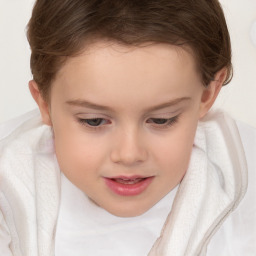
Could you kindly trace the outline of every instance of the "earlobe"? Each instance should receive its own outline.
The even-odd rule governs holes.
[[[42,120],[46,125],[52,126],[51,117],[50,119],[49,105],[44,99],[39,90],[37,83],[33,80],[32,79],[29,83],[29,87],[30,91],[31,94],[38,106],[41,114]]]
[[[206,114],[210,109],[214,103],[221,89],[226,77],[227,73],[227,72],[226,68],[224,68],[222,69],[216,73],[215,78],[214,80],[210,82],[210,84],[206,87],[205,88],[202,94],[201,100],[200,111],[200,118],[201,118],[206,115]]]

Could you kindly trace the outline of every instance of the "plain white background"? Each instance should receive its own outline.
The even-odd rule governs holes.
[[[28,82],[31,78],[29,63],[30,53],[29,46],[26,39],[26,25],[29,19],[34,0],[0,0],[0,123],[24,113],[35,108],[36,106],[31,97],[28,88]],[[230,31],[233,51],[234,77],[230,84],[222,89],[221,94],[214,107],[220,107],[228,112],[235,118],[256,127],[256,0],[221,0]]]

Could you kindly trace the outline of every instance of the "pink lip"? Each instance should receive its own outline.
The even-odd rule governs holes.
[[[149,177],[144,177],[136,175],[134,176],[129,176],[131,177],[123,176],[119,176],[108,178],[104,177],[105,183],[114,193],[115,193],[119,195],[126,196],[133,196],[141,194],[148,187],[152,181],[154,177],[153,176]],[[120,182],[117,181],[119,180]]]

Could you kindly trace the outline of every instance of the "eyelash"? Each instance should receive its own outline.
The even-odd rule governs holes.
[[[102,129],[107,124],[111,124],[111,121],[109,121],[106,119],[102,118],[98,118],[82,119],[79,118],[78,121],[83,125],[93,130]],[[176,123],[178,122],[179,116],[180,115],[178,115],[171,118],[165,119],[167,118],[151,118],[147,120],[147,123],[153,123],[153,125],[155,128],[162,129],[168,128],[172,126]],[[93,122],[94,120],[96,123],[96,125],[92,125],[88,123],[90,122]],[[104,124],[101,123],[104,121]],[[158,123],[156,122],[159,121]]]
[[[179,116],[178,114],[177,116],[175,116],[171,118],[165,119],[167,118],[151,118],[148,120],[156,121],[160,121],[160,123],[155,123],[154,121],[153,125],[157,127],[155,128],[162,129],[168,128],[172,126],[176,123],[178,122]],[[152,123],[151,121],[149,122],[147,120],[147,123]],[[164,123],[161,123],[162,122]]]
[[[104,124],[105,125],[110,123],[112,123],[106,119],[102,118],[95,118],[85,119],[81,119],[79,118],[78,120],[80,124],[81,124],[93,130],[96,130],[104,128]],[[100,121],[100,123],[96,125],[91,125],[87,123],[90,122],[91,120],[92,122],[95,121],[95,122]],[[105,123],[103,124],[102,125],[102,121],[105,121]]]

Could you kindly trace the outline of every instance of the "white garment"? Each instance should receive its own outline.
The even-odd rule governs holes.
[[[245,157],[237,128],[235,122],[225,114],[217,111],[209,113],[199,125],[197,131],[189,167],[185,176],[181,183],[178,191],[170,214],[163,229],[161,237],[156,242],[149,255],[161,255],[165,256],[170,255],[180,256],[199,255],[201,256],[206,255],[207,246],[213,236],[218,230],[228,216],[237,206],[244,195],[247,187],[247,173]]]
[[[244,198],[238,207],[225,222],[213,238],[210,244],[209,244],[207,256],[256,256],[256,129],[248,126],[242,123],[238,122],[238,126],[243,145],[246,155],[248,167],[248,188]]]
[[[149,255],[173,255],[178,256],[191,255],[206,255],[206,247],[211,237],[215,233],[222,222],[238,204],[246,190],[246,172],[242,147],[235,123],[224,114],[218,112],[210,114],[199,126],[196,138],[189,169],[179,188],[173,204],[172,210],[165,224],[162,234],[151,251]],[[41,124],[39,114],[32,114],[36,117],[30,118],[13,131],[9,133],[9,128],[0,128],[5,131],[1,137],[5,137],[0,143],[0,255],[27,256],[54,256],[54,238],[59,206],[60,184],[59,169],[55,158],[52,141],[52,133],[50,128]],[[241,241],[239,255],[256,255],[255,245],[250,243],[255,233],[256,213],[255,205],[256,181],[251,179],[246,197],[237,210],[231,215],[222,228],[214,237],[209,249],[210,256],[234,256],[232,248],[236,248],[235,242]],[[250,158],[252,153],[255,153],[255,143],[249,144],[250,140],[256,138],[256,132],[251,132],[249,141],[245,138],[243,142],[248,149],[248,156],[249,168],[254,168],[250,172],[255,176],[255,157]],[[239,236],[241,225],[236,225],[232,216],[236,217],[239,213],[247,215],[243,222],[246,230],[242,230],[244,237]],[[227,241],[230,251],[226,250],[227,254],[221,254],[213,251],[212,248],[220,251],[222,241]]]
[[[52,132],[48,126],[42,124],[38,110],[23,117],[24,122],[17,121],[20,125],[14,131],[12,127],[0,128],[4,130],[0,144],[0,219],[3,214],[4,222],[0,228],[1,232],[5,234],[5,238],[0,241],[0,251],[8,251],[9,254],[15,256],[50,256],[54,255],[54,246],[55,228],[57,219],[59,204],[59,191],[60,187],[59,180],[60,172],[55,157],[53,145]],[[6,249],[6,244],[10,239],[11,242]],[[16,122],[12,120],[12,124]]]
[[[56,243],[55,256],[69,256],[73,255],[78,256],[90,255],[97,256],[138,256],[147,255],[153,244],[160,234],[163,225],[171,209],[173,200],[177,190],[177,187],[173,190],[148,211],[142,215],[137,217],[127,218],[116,217],[98,206],[86,197],[84,193],[75,186],[62,174],[61,177],[62,182],[61,195],[61,201],[56,234]]]

